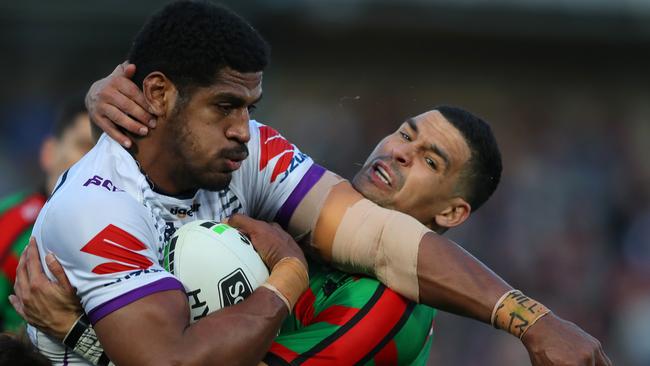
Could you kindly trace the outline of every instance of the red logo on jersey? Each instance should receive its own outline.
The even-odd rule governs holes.
[[[105,228],[88,242],[80,251],[104,258],[117,261],[103,263],[93,268],[92,272],[98,274],[107,274],[149,268],[153,263],[146,257],[135,252],[147,249],[145,245],[131,234],[111,224]]]
[[[268,162],[277,156],[281,156],[276,163],[271,178],[271,182],[274,182],[278,175],[286,171],[290,165],[294,155],[294,148],[292,144],[285,139],[275,130],[267,126],[262,126],[260,129],[260,141],[261,149],[260,166],[259,168],[261,172],[268,164]]]

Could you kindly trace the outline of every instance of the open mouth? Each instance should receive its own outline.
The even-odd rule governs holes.
[[[379,164],[375,164],[373,167],[373,174],[379,178],[382,182],[389,186],[393,185],[392,184],[392,180],[386,169]]]

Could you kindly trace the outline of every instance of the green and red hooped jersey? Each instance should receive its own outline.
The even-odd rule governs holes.
[[[336,270],[310,263],[310,287],[301,297],[297,303],[291,316],[287,319],[264,361],[269,365],[425,365],[428,358],[432,337],[432,324],[436,310],[427,306],[414,304],[387,288],[375,279],[346,274]]]
[[[33,225],[46,200],[45,195],[39,192],[30,194],[21,192],[0,200],[0,331],[18,331],[24,323],[21,317],[17,314],[8,300],[8,296],[13,293],[13,285],[16,273],[16,269],[20,255],[28,243],[32,230]]]

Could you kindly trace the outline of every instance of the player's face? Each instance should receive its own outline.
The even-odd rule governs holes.
[[[376,147],[353,180],[354,187],[367,198],[382,206],[404,212],[425,223],[430,222],[436,214],[446,207],[450,199],[454,198],[456,185],[460,174],[471,154],[470,150],[461,133],[436,110],[421,114],[406,121],[392,134],[384,138]]]
[[[177,101],[170,120],[175,132],[171,143],[179,160],[177,174],[182,182],[181,186],[214,190],[224,189],[230,182],[233,171],[237,170],[248,155],[246,144],[250,138],[248,123],[251,111],[262,96],[262,72],[242,73],[225,67],[219,73],[216,81],[212,86],[195,89],[187,101]]]
[[[56,144],[55,153],[55,168],[53,174],[58,176],[79,160],[84,155],[94,146],[88,114],[83,113],[77,115],[71,127],[65,130],[60,139]]]

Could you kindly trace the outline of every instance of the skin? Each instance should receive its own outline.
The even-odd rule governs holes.
[[[226,67],[218,72],[215,84],[208,87],[199,87],[191,91],[191,98],[185,95],[181,95],[172,82],[159,72],[152,73],[144,82],[145,97],[151,101],[150,106],[160,124],[159,128],[152,131],[148,137],[151,143],[139,144],[133,155],[151,180],[155,182],[157,189],[172,195],[194,191],[200,188],[211,190],[220,190],[227,187],[232,177],[232,172],[238,169],[242,161],[249,155],[245,144],[250,140],[248,123],[249,111],[262,96],[262,73],[241,73]],[[169,162],[164,164],[159,161]]]
[[[496,300],[511,287],[481,263],[453,242],[432,233],[427,233],[420,242],[418,260],[418,277],[421,302],[458,314],[471,317],[488,323]],[[523,341],[530,355],[533,365],[611,365],[609,359],[605,356],[600,343],[572,323],[562,320],[551,313],[538,321],[524,336]],[[319,215],[314,232],[314,242],[323,247],[330,246],[345,209],[364,197],[347,182],[338,184],[331,190]],[[129,95],[130,83],[122,66],[107,78],[94,84],[89,93],[91,102],[88,106],[95,121],[101,126],[119,121],[106,112],[112,108],[120,109],[126,106],[112,104],[108,100],[93,104],[91,100],[97,101],[97,93]],[[387,166],[405,177],[397,177],[397,190],[387,192],[386,204],[402,193],[405,187],[417,187],[415,176],[422,170],[407,169],[409,160],[398,154],[392,154],[394,160]],[[417,149],[411,150],[412,156],[419,156],[412,151],[425,152],[422,146],[430,145],[429,142],[444,145],[448,148],[454,145],[454,139],[447,135],[448,146],[442,141],[428,141],[423,145],[416,139]],[[429,130],[444,129],[443,125],[420,125],[416,123],[417,129]],[[445,222],[437,220],[440,213],[444,216],[447,209],[435,215],[430,225],[444,227]],[[124,127],[142,126],[136,121],[128,117],[130,125]],[[427,211],[418,210],[417,214],[426,221]],[[122,142],[125,135],[115,134],[115,138]],[[458,207],[463,205],[442,204],[446,207]],[[386,161],[385,153],[375,155]],[[463,222],[457,218],[448,222]],[[449,165],[453,171],[454,165],[452,161]],[[358,184],[363,184],[363,174]],[[468,212],[459,216],[467,216]]]
[[[470,149],[459,131],[445,119],[439,111],[429,111],[407,120],[397,130],[380,141],[353,180],[352,184],[364,197],[384,207],[407,213],[437,232],[458,225],[466,220],[470,212],[470,206],[457,191],[458,182],[471,155]]]
[[[72,125],[65,130],[60,138],[53,137],[48,137],[43,143],[41,148],[40,159],[41,166],[46,175],[46,187],[49,193],[53,190],[59,176],[66,170],[76,162],[94,146],[94,141],[91,135],[91,124],[87,113],[83,113],[76,116]]]

